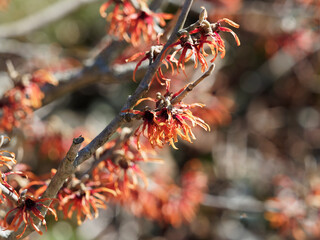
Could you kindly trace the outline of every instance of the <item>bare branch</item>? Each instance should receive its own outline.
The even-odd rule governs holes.
[[[256,200],[252,198],[246,197],[233,198],[221,196],[215,196],[207,194],[206,194],[203,199],[202,204],[203,206],[229,210],[234,211],[246,212],[259,213],[264,212],[265,208],[265,206],[263,202]]]
[[[121,111],[99,135],[92,140],[88,145],[78,152],[82,142],[81,137],[75,139],[65,159],[61,163],[55,175],[43,196],[43,198],[50,198],[55,197],[57,193],[60,189],[67,178],[71,176],[75,171],[76,167],[91,157],[97,149],[107,142],[113,134],[125,121],[125,114]],[[140,83],[134,94],[130,96],[122,108],[122,110],[132,108],[139,99],[148,91],[150,83],[156,72],[160,66],[162,57],[168,47],[177,40],[177,34],[184,24],[188,13],[194,0],[186,0],[182,9],[181,14],[175,27],[174,30],[167,43],[152,65],[151,64],[145,76]],[[29,225],[23,236],[24,237],[28,236],[33,230]],[[15,239],[15,237],[20,231],[11,233],[8,239]],[[46,209],[41,209],[41,211],[45,217]],[[39,220],[37,222],[39,225]]]
[[[193,0],[186,0],[176,25],[171,35],[160,54],[159,54],[154,62],[150,65],[148,70],[145,76],[140,83],[134,94],[130,97],[129,98],[127,102],[122,109],[123,110],[129,109],[133,107],[137,100],[138,100],[146,93],[149,88],[150,83],[161,64],[162,63],[161,59],[162,59],[166,56],[163,56],[169,46],[175,42],[178,38],[177,34],[184,24],[188,13],[191,7]]]
[[[11,39],[0,39],[0,54],[3,55],[9,54],[18,56],[28,60],[41,57],[41,59],[46,61],[50,59],[56,54],[53,54],[57,52],[61,49],[57,46],[55,46],[47,44],[39,44],[23,42],[17,40]]]
[[[37,13],[31,15],[23,19],[10,23],[0,26],[0,37],[4,38],[15,37],[23,35],[40,28],[63,17],[79,8],[84,5],[97,1],[98,0],[67,0],[69,1],[63,0],[65,1],[60,1],[48,7]]]
[[[56,173],[50,182],[47,188],[42,197],[43,198],[55,198],[58,192],[68,177],[75,172],[75,168],[73,162],[76,157],[79,150],[84,139],[81,135],[80,137],[72,139],[74,140],[66,156],[62,161],[59,166]],[[22,232],[23,227],[21,226],[18,231],[10,233],[7,237],[3,237],[2,239],[16,239],[16,236]],[[21,237],[25,237],[35,230],[32,227],[28,226],[23,236]],[[42,207],[40,210],[45,217],[47,212],[47,208]],[[40,220],[37,218],[33,218],[36,225],[40,225]],[[44,204],[50,205],[52,201],[48,201]]]
[[[15,194],[2,184],[0,182],[0,189],[3,194],[11,200],[11,201],[16,202],[18,201],[18,196],[15,195]]]
[[[180,102],[189,92],[193,90],[193,88],[197,86],[200,82],[210,75],[211,75],[214,69],[215,65],[213,63],[209,68],[203,75],[193,82],[187,85],[187,87],[178,95],[174,98],[172,99],[171,103],[172,105]]]
[[[141,81],[134,94],[129,97],[126,103],[121,109],[122,111],[128,109],[132,108],[139,99],[145,95],[149,88],[150,83],[161,64],[162,56],[168,47],[177,40],[177,33],[183,26],[185,22],[188,13],[191,7],[193,0],[186,0],[181,12],[181,14],[175,27],[174,30],[165,46],[162,51],[157,57],[153,64],[150,65],[147,72],[144,77]],[[80,152],[74,163],[78,165],[90,158],[97,149],[108,141],[112,134],[125,122],[124,118],[125,114],[124,115],[121,111],[104,130],[84,148]]]
[[[65,181],[69,176],[75,172],[75,168],[73,163],[77,156],[79,150],[84,139],[81,135],[80,137],[76,138],[73,139],[73,142],[66,156],[60,164],[55,175],[54,176],[51,181],[43,195],[42,198],[54,198],[62,186]]]
[[[45,92],[45,98],[43,99],[42,104],[45,105],[67,94],[75,91],[98,82],[107,83],[117,83],[127,81],[132,78],[132,70],[135,68],[123,68],[123,71],[119,72],[115,72],[112,68],[109,67],[113,61],[119,54],[119,50],[123,50],[128,44],[122,41],[114,41],[106,47],[93,59],[89,59],[85,61],[83,67],[71,70],[64,73],[59,73],[55,75],[59,82],[59,86],[48,86],[42,90]],[[140,73],[143,72],[141,68]]]

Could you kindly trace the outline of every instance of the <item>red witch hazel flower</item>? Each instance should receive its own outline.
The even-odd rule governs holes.
[[[21,189],[26,189],[35,197],[40,197],[45,191],[46,190],[50,180],[52,179],[55,174],[57,170],[55,169],[51,169],[51,172],[42,176],[38,177],[37,176],[30,172],[24,172],[24,175],[28,176],[28,180],[31,181]]]
[[[141,43],[141,34],[145,42],[149,42],[156,39],[157,35],[162,31],[160,27],[164,27],[166,24],[165,20],[170,20],[173,16],[172,14],[160,13],[156,13],[152,11],[148,8],[147,4],[141,1],[141,11],[137,13],[132,14],[124,19],[124,20],[129,26],[128,30],[131,34],[131,41],[134,46],[136,46]]]
[[[42,99],[45,97],[41,89],[42,86],[47,83],[54,85],[58,85],[56,80],[51,73],[46,70],[42,69],[34,72],[31,76],[27,74],[21,75],[16,72],[13,67],[12,63],[8,63],[8,71],[10,76],[14,82],[15,87],[5,92],[3,97],[0,102],[0,107],[2,112],[2,116],[0,118],[0,129],[7,131],[11,131],[13,127],[20,127],[20,121],[26,118],[28,114],[32,114],[34,108],[39,108],[42,104]]]
[[[101,5],[100,10],[100,14],[102,17],[107,19],[110,23],[109,33],[115,35],[120,34],[117,36],[122,36],[122,34],[124,34],[126,30],[125,31],[126,26],[124,24],[123,19],[127,16],[136,12],[134,7],[129,0],[110,0]],[[106,11],[112,4],[114,4],[114,8],[112,12],[107,15]],[[119,32],[117,31],[120,30]]]
[[[0,150],[0,167],[5,166],[10,169],[12,169],[12,166],[8,163],[15,164],[16,164],[15,155],[13,152],[11,152],[4,150]],[[17,192],[14,189],[7,181],[7,176],[13,174],[20,174],[20,172],[12,172],[2,173],[0,170],[0,184],[1,184],[7,188],[14,194],[17,196],[18,196]],[[2,135],[0,138],[0,147],[2,146],[6,139],[10,141],[10,138],[7,137]],[[0,188],[0,194],[4,199],[5,197]],[[0,203],[2,203],[3,202],[1,198],[0,199]]]
[[[131,1],[123,0],[110,0],[102,5],[100,8],[100,12],[101,16],[107,18],[107,20],[111,19],[109,33],[125,39],[126,41],[130,42],[135,46],[141,43],[141,36],[145,42],[148,42],[155,39],[158,33],[162,31],[160,27],[164,27],[166,24],[165,20],[168,20],[172,18],[172,14],[156,13],[150,10],[145,2],[141,0],[137,2],[139,6],[133,6]],[[115,5],[113,12],[108,15],[105,12],[109,7],[113,2]],[[130,32],[131,36],[128,35]]]
[[[0,167],[2,167],[4,165],[10,169],[12,169],[12,166],[8,164],[10,163],[15,164],[17,163],[15,159],[15,154],[12,152],[11,152],[4,150],[0,150]],[[6,138],[9,142],[10,140],[10,138],[2,135],[0,138],[0,147],[2,146]]]
[[[203,193],[206,187],[207,179],[205,175],[198,169],[189,169],[183,173],[181,181],[182,186],[180,187],[170,181],[171,182],[164,181],[162,176],[157,176],[154,180],[151,187],[147,189],[133,189],[130,191],[130,195],[122,199],[122,204],[131,210],[136,216],[143,216],[157,221],[162,224],[170,224],[174,226],[179,226],[184,222],[190,222],[194,218],[198,206],[201,202],[203,197]]]
[[[202,9],[204,10],[200,13],[199,20],[195,23],[186,28],[179,31],[178,34],[179,40],[171,45],[164,51],[166,52],[175,47],[180,46],[171,54],[162,59],[162,62],[168,70],[170,64],[173,76],[174,72],[174,67],[175,65],[179,74],[179,67],[185,72],[185,64],[192,58],[194,62],[194,68],[197,68],[200,62],[202,73],[208,68],[208,64],[205,58],[209,55],[205,51],[205,46],[208,45],[213,56],[212,63],[215,59],[220,51],[222,59],[225,55],[225,46],[224,42],[219,34],[221,32],[230,32],[234,37],[238,46],[240,45],[239,37],[230,29],[220,25],[225,22],[234,27],[238,28],[240,26],[227,18],[220,19],[215,23],[211,23],[207,21],[207,13],[205,8]],[[143,61],[148,60],[151,65],[163,49],[164,45],[160,43],[158,34],[158,40],[157,44],[151,47],[150,51],[135,54],[126,60],[127,62],[135,60],[141,56],[143,56],[138,62],[133,74],[133,79],[135,82],[135,73]],[[159,68],[155,76],[158,82],[162,85],[165,85],[160,81],[165,79],[168,91],[170,79],[164,77],[162,70]],[[178,60],[174,57],[180,53]],[[165,52],[162,56],[166,56]]]
[[[111,189],[105,187],[101,187],[100,183],[89,180],[87,175],[80,180],[74,177],[68,182],[67,186],[61,189],[58,194],[59,204],[59,208],[63,211],[65,218],[71,218],[74,212],[76,212],[77,222],[80,225],[86,218],[93,219],[98,217],[98,208],[106,208],[105,202],[108,198],[102,193],[108,193],[114,196],[116,195],[115,191]],[[92,215],[91,208],[92,208],[94,212],[94,216]]]
[[[102,160],[93,171],[93,176],[95,180],[101,182],[102,184],[114,189],[119,197],[127,196],[130,190],[137,188],[140,182],[144,182],[144,187],[147,187],[148,183],[145,174],[139,166],[139,162],[161,162],[161,159],[152,157],[155,153],[149,144],[144,144],[142,148],[137,149],[137,138],[134,136],[130,136],[124,141],[119,141],[115,140],[108,143],[104,151],[95,157]],[[123,134],[124,130],[120,134],[120,139]],[[113,154],[107,154],[111,152]]]
[[[45,218],[38,208],[42,207],[45,208],[55,216],[55,220],[57,221],[57,215],[54,209],[42,203],[44,202],[54,200],[50,198],[37,199],[30,196],[26,195],[26,191],[21,193],[21,194],[17,204],[17,207],[9,211],[4,218],[4,222],[7,223],[6,229],[10,230],[17,231],[22,222],[25,224],[24,228],[21,234],[18,235],[17,238],[21,238],[25,231],[29,223],[33,228],[36,231],[42,236],[42,232],[37,226],[33,219],[33,215],[40,220],[42,224],[46,226]],[[8,223],[10,215],[14,215],[13,219]]]
[[[230,29],[221,26],[221,22],[225,22],[234,27],[238,28],[240,26],[227,18],[220,19],[215,23],[211,23],[207,21],[207,12],[204,7],[201,13],[200,12],[199,20],[195,23],[186,28],[181,30],[178,34],[179,40],[175,43],[169,46],[169,49],[180,45],[180,48],[174,51],[170,59],[173,61],[177,61],[174,58],[177,53],[181,52],[178,62],[179,67],[183,70],[185,69],[185,63],[189,61],[192,57],[194,61],[194,68],[198,68],[198,61],[201,65],[201,69],[203,73],[208,67],[205,57],[208,56],[204,49],[205,44],[207,44],[211,50],[212,55],[214,56],[211,62],[213,62],[220,51],[222,59],[225,54],[225,46],[224,42],[219,34],[221,32],[230,32],[234,37],[238,46],[240,45],[239,39],[235,33]]]
[[[201,119],[193,115],[191,109],[205,106],[202,104],[197,103],[189,104],[185,104],[181,101],[176,103],[175,98],[186,88],[184,88],[174,94],[168,92],[163,96],[158,92],[156,99],[150,98],[144,98],[139,100],[136,105],[143,101],[148,100],[156,102],[156,108],[152,110],[147,106],[143,111],[137,110],[128,110],[125,112],[130,112],[141,116],[143,123],[136,131],[138,148],[140,148],[139,139],[141,134],[145,136],[153,147],[157,146],[162,147],[168,142],[173,148],[177,149],[174,143],[178,141],[178,136],[191,143],[193,139],[196,139],[188,122],[191,122],[192,127],[199,126],[206,130],[210,130],[210,126]]]
[[[129,0],[110,0],[101,5],[99,12],[100,10],[100,15],[105,18],[107,17],[106,10],[113,4],[114,4],[114,8],[112,13],[109,14],[114,14],[111,16],[115,18],[119,15],[118,14],[123,12],[123,13],[127,15],[136,11],[134,7]]]
[[[130,62],[135,60],[141,56],[144,55],[138,62],[134,70],[133,74],[133,78],[134,82],[136,82],[135,75],[138,68],[142,63],[143,61],[148,60],[150,65],[154,62],[157,57],[161,52],[164,46],[163,44],[160,44],[160,37],[161,35],[159,33],[157,40],[157,44],[153,46],[152,45],[150,50],[145,52],[140,52],[135,54],[126,60],[126,62]],[[167,55],[165,59],[162,60],[162,62],[166,67],[168,69],[170,64],[172,75],[174,74],[174,65],[172,64],[175,64],[178,71],[178,61],[175,61],[175,59],[171,59],[171,55]],[[160,85],[164,85],[163,84],[160,80],[170,81],[170,79],[164,77],[162,70],[159,68],[155,76]]]

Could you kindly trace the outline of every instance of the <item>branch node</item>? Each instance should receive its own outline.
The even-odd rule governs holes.
[[[84,139],[81,134],[78,138],[74,138],[73,140],[73,144],[81,144],[84,140]]]
[[[85,139],[81,136],[77,137],[79,138],[74,138],[73,141],[72,145],[70,147],[69,151],[68,151],[66,156],[66,160],[70,162],[73,162],[77,156],[79,150],[81,146],[81,144],[84,140]]]

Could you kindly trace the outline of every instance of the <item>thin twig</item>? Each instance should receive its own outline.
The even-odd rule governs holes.
[[[0,182],[0,187],[1,193],[5,195],[7,197],[12,201],[14,202],[18,202],[18,200],[19,200],[17,195],[16,195],[10,190],[2,184]]]
[[[263,202],[256,200],[252,198],[233,198],[221,196],[215,196],[207,194],[205,194],[202,204],[203,206],[222,209],[227,209],[227,210],[243,212],[260,213],[264,212],[265,208],[265,206]]]
[[[42,198],[54,198],[65,181],[69,176],[75,172],[75,168],[73,163],[77,156],[79,150],[84,140],[84,138],[80,136],[80,137],[73,139],[73,142],[66,156],[59,166],[56,173],[50,182],[47,189],[46,190],[43,195]]]
[[[21,36],[40,28],[59,19],[76,10],[82,6],[96,1],[98,0],[63,0],[65,1],[60,1],[38,12],[24,18],[11,23],[8,23],[0,26],[0,37],[5,38]]]
[[[213,63],[209,68],[203,75],[193,82],[187,85],[187,87],[178,95],[174,98],[172,99],[171,104],[173,105],[180,102],[189,92],[193,90],[194,86],[195,87],[202,81],[207,77],[212,74],[213,71],[215,66]]]

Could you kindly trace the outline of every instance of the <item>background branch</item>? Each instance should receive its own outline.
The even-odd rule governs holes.
[[[40,28],[63,17],[76,10],[80,7],[87,4],[97,1],[98,0],[63,0],[65,1],[60,1],[38,12],[24,18],[11,23],[8,23],[0,26],[0,37],[5,38],[21,36]]]
[[[222,209],[227,209],[227,210],[243,212],[260,213],[264,212],[265,208],[264,203],[260,201],[254,199],[250,197],[241,197],[233,198],[221,196],[215,196],[207,194],[205,194],[202,204],[203,206]]]
[[[113,61],[121,52],[128,44],[122,41],[113,41],[100,52],[95,58],[84,61],[84,66],[81,68],[73,69],[69,71],[62,73],[57,73],[55,76],[59,82],[59,86],[46,86],[43,90],[45,94],[45,98],[43,99],[42,104],[45,105],[67,94],[75,91],[95,83],[101,82],[104,83],[117,83],[132,80],[132,71],[134,68],[131,63],[127,65],[133,67],[125,67],[120,70],[122,71],[116,71],[112,68],[110,66]],[[140,69],[140,74],[144,71]]]

